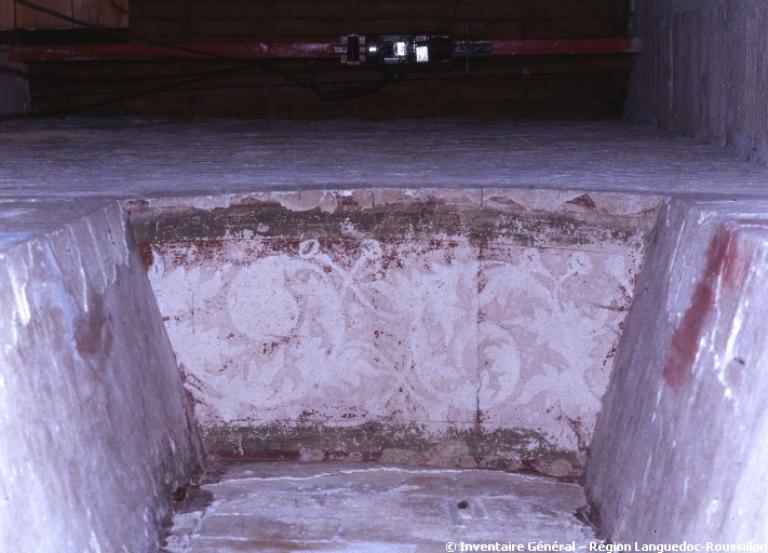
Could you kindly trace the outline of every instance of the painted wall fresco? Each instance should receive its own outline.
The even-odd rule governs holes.
[[[237,205],[170,212],[161,206],[136,210],[135,223],[161,311],[203,427],[211,433],[251,428],[267,434],[295,434],[296,425],[353,428],[361,424],[382,423],[392,433],[418,434],[408,439],[365,445],[368,454],[425,449],[453,437],[466,444],[468,434],[485,443],[496,432],[498,447],[459,447],[477,462],[492,463],[500,459],[544,465],[556,457],[568,458],[565,474],[577,472],[593,429],[644,247],[644,234],[655,213],[656,199],[650,198],[625,206],[635,212],[611,214],[597,207],[591,195],[572,194],[564,200],[561,193],[495,191],[483,205],[474,204],[472,195],[401,197],[367,208],[340,209],[349,197],[339,192],[336,207],[285,210],[284,202],[240,201]],[[346,449],[357,440],[352,434],[330,450]],[[567,210],[541,209],[540,204],[555,200]],[[242,439],[228,447],[245,453]],[[311,443],[298,443],[295,450],[312,448]],[[394,460],[413,461],[404,453]],[[281,442],[277,449],[294,447]]]

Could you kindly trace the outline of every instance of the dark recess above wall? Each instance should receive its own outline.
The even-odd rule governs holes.
[[[187,117],[368,118],[466,116],[532,119],[609,119],[622,117],[632,56],[622,55],[583,55],[503,58],[473,62],[469,78],[462,63],[449,68],[410,69],[401,82],[360,98],[332,102],[320,100],[311,92],[263,69],[222,60],[32,63],[30,82],[33,112],[63,114],[87,110],[92,113],[131,113]],[[213,43],[247,41],[332,41],[347,33],[427,32],[463,35],[468,25],[473,36],[500,40],[609,37],[626,35],[628,12],[625,0],[482,0],[468,1],[280,0],[132,0],[130,4],[130,32],[138,36],[173,43]],[[380,69],[342,67],[334,60],[279,61],[278,68],[324,88],[355,87],[383,79]]]

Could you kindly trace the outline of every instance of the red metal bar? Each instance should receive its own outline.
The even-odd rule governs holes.
[[[12,60],[25,62],[118,60],[143,60],[185,58],[238,59],[323,58],[339,57],[345,48],[341,44],[329,43],[278,42],[252,42],[248,43],[184,44],[175,47],[139,43],[68,45],[36,45],[11,47],[10,56]],[[615,37],[613,38],[491,41],[493,56],[590,54],[628,54],[640,52],[641,47],[640,40],[633,38]]]
[[[73,61],[144,60],[181,58],[222,59],[310,58],[334,57],[340,55],[335,49],[339,46],[329,43],[277,42],[252,42],[246,43],[194,44],[181,44],[175,47],[138,43],[70,45],[36,45],[11,47],[9,55],[12,60],[24,62]]]
[[[492,41],[492,55],[497,56],[534,55],[564,55],[587,54],[632,54],[641,52],[641,42],[638,38],[620,37],[610,38],[565,39],[547,40],[522,40]]]

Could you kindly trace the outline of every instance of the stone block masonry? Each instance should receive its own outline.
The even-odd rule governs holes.
[[[186,484],[202,461],[198,434],[178,373],[176,362],[124,213],[118,202],[100,202],[88,215],[68,222],[56,230],[3,247],[0,253],[0,345],[0,543],[5,551],[150,552],[160,544],[162,527],[171,514],[171,491]]]

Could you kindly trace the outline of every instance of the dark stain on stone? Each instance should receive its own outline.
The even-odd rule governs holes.
[[[338,199],[338,204],[341,209],[360,209],[360,204],[352,197],[344,196]]]
[[[323,461],[345,461],[370,462],[377,462],[381,459],[382,453],[381,451],[353,451],[331,450],[321,450]]]
[[[620,222],[611,217],[594,220],[574,214],[543,212],[531,212],[523,214],[497,214],[492,217],[477,217],[466,231],[471,243],[476,244],[499,242],[516,244],[531,247],[543,245],[571,246],[575,247],[598,243],[611,242],[623,244],[637,241],[638,229],[627,225],[627,221]]]
[[[577,470],[581,469],[577,451],[563,450],[555,445],[545,436],[529,429],[515,428],[484,431],[475,427],[452,427],[442,432],[431,432],[423,425],[415,422],[395,423],[369,421],[353,426],[334,426],[321,422],[296,421],[248,425],[221,425],[203,430],[206,450],[220,459],[277,460],[299,460],[302,452],[308,450],[320,452],[324,460],[339,460],[378,461],[386,450],[408,451],[420,456],[428,465],[432,460],[429,456],[440,449],[438,445],[446,442],[463,444],[480,467],[546,473],[546,467],[554,460],[565,459]]]
[[[508,208],[520,211],[525,211],[526,209],[523,205],[509,198],[502,196],[493,196],[487,199],[487,203],[494,203],[507,206]]]
[[[595,502],[588,500],[588,504],[578,509],[574,514],[574,515],[578,520],[589,527],[595,532],[595,536],[599,539],[607,539],[601,519],[600,511]]]
[[[222,459],[246,459],[254,461],[297,461],[300,457],[300,450],[268,449],[257,450],[251,449],[240,451],[228,449],[226,450],[218,450],[214,452],[216,456]]]
[[[269,355],[275,351],[278,347],[286,345],[292,342],[300,343],[300,337],[290,335],[292,336],[285,336],[277,340],[267,343],[266,342],[262,344],[262,355]]]
[[[129,212],[146,210],[150,208],[150,202],[146,199],[141,198],[139,199],[133,199],[127,201],[127,207]]]
[[[229,251],[228,244],[233,242],[229,240],[209,240],[160,243],[154,244],[154,254],[163,258],[166,268],[182,266],[190,267],[202,263],[225,263],[233,265],[248,265],[257,259],[274,255],[291,255],[302,256],[309,252],[300,252],[300,245],[307,247],[311,251],[317,244],[324,255],[329,256],[336,265],[347,268],[353,266],[366,251],[365,239],[358,237],[324,237],[313,239],[303,244],[300,240],[261,236],[251,240],[240,240],[236,252]],[[372,278],[381,278],[391,269],[404,267],[407,260],[420,260],[427,266],[434,259],[429,255],[436,250],[442,252],[440,256],[446,263],[450,263],[446,256],[453,257],[452,251],[459,245],[453,240],[410,241],[399,239],[383,239],[378,242],[382,250],[365,261],[368,266],[375,266]],[[323,265],[322,270],[326,273],[334,273],[333,265]]]
[[[566,203],[580,206],[592,209],[596,208],[596,204],[592,198],[587,194],[585,193],[571,200],[568,200]]]
[[[105,307],[103,297],[91,291],[89,295],[88,310],[77,317],[74,326],[76,347],[82,358],[94,365],[103,365],[111,352],[113,340],[113,333],[112,329],[113,321],[111,315]]]
[[[147,270],[151,267],[154,261],[154,257],[152,249],[152,243],[142,242],[137,245],[137,248],[142,261],[143,266]]]
[[[314,416],[317,414],[316,411],[312,410],[304,409],[300,415],[299,414],[298,422],[302,423],[307,422]]]
[[[187,513],[206,510],[213,502],[214,498],[213,493],[198,486],[191,486],[183,488],[178,488],[184,490],[183,496],[171,495],[174,502],[174,511],[178,513]]]
[[[232,203],[230,207],[235,207],[239,208],[241,207],[261,209],[269,209],[282,208],[282,205],[277,200],[267,201],[251,197],[244,197]]]
[[[475,427],[479,432],[485,419],[484,414],[482,410],[479,406],[479,401],[476,409],[474,421]]]
[[[538,460],[531,458],[522,458],[521,461],[522,469],[521,467],[520,472],[535,473],[539,472]]]
[[[171,493],[171,497],[174,502],[180,502],[184,500],[187,496],[187,489],[184,485],[175,489]]]
[[[548,243],[564,246],[574,246],[604,242],[642,242],[637,233],[645,228],[630,217],[588,213],[557,213],[533,210],[526,211],[454,206],[443,203],[418,203],[394,206],[388,205],[356,210],[349,206],[329,213],[318,208],[296,212],[275,202],[252,202],[207,210],[191,208],[181,209],[160,209],[134,212],[131,220],[138,242],[197,242],[233,238],[258,234],[265,237],[299,240],[363,235],[380,240],[432,240],[436,234],[451,237],[467,237],[472,244],[500,241],[529,246]]]

